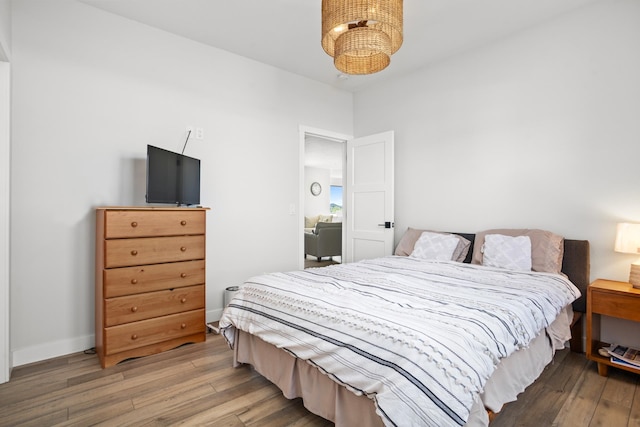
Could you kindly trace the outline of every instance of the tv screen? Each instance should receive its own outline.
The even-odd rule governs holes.
[[[146,203],[162,203],[182,205],[196,205],[200,203],[200,160],[153,146],[147,145],[147,168]]]

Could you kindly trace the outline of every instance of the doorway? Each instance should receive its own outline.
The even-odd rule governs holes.
[[[300,238],[299,243],[300,269],[308,267],[318,267],[342,262],[342,255],[344,251],[345,231],[342,225],[348,214],[346,205],[344,201],[346,168],[346,142],[350,136],[324,130],[300,126],[300,133],[300,188]],[[324,226],[316,227],[318,221],[331,223],[331,226]],[[317,240],[327,235],[330,240]],[[305,237],[306,233],[316,234]],[[340,245],[337,253],[335,245]]]

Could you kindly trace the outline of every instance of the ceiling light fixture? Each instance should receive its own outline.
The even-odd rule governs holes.
[[[391,55],[399,49],[403,41],[403,0],[322,0],[322,46],[326,53],[334,58],[334,66],[343,73],[360,75],[376,73],[384,69],[389,65]]]

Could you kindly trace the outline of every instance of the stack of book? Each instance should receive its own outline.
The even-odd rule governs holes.
[[[636,368],[640,370],[640,350],[624,346],[614,344],[607,348],[612,363]]]

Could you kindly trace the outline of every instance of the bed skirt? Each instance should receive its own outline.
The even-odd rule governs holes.
[[[285,351],[277,348],[254,336],[236,329],[236,339],[234,347],[234,366],[244,363],[250,364],[262,375],[281,389],[285,397],[289,399],[301,397],[306,408],[313,413],[332,421],[338,426],[353,426],[374,427],[383,426],[382,419],[376,414],[374,401],[362,395],[359,396],[335,382],[305,361],[294,357]]]
[[[376,407],[373,400],[363,395],[358,395],[335,382],[312,365],[303,360],[297,359],[289,353],[270,344],[248,333],[235,329],[234,366],[249,364],[258,372],[281,389],[284,396],[290,399],[301,397],[305,406],[309,411],[335,423],[337,427],[359,426],[368,427],[384,426],[382,420],[376,412]],[[488,381],[483,392],[473,405],[466,427],[488,426],[489,422],[488,410],[497,414],[505,403],[516,400],[517,396],[541,374],[547,364],[553,359],[554,349],[561,347],[558,343],[567,338],[561,331],[567,331],[572,313],[569,305],[547,329],[532,341],[529,347],[519,350],[500,362],[494,373]]]

